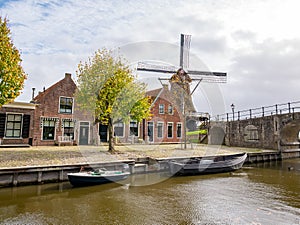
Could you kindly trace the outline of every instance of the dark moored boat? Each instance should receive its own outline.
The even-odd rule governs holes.
[[[117,171],[95,170],[97,171],[82,172],[72,173],[68,173],[68,178],[70,182],[73,186],[82,186],[95,185],[108,183],[121,181],[126,179],[130,174],[129,172]]]
[[[239,154],[212,156],[192,158],[185,160],[180,160],[176,161],[174,160],[169,162],[170,170],[171,174],[188,175],[206,174],[215,173],[219,173],[228,172],[240,169],[245,161],[247,157],[247,153],[241,153]]]

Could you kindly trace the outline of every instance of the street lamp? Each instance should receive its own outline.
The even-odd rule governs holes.
[[[235,106],[232,102],[231,106],[233,117],[233,122],[234,120],[234,112]]]

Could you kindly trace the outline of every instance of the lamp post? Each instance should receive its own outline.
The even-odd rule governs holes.
[[[187,139],[186,124],[186,113],[185,98],[185,90],[182,86],[182,104],[183,120],[183,127],[184,131],[183,129],[184,135],[183,133],[184,137],[184,149],[187,149]],[[182,77],[183,82],[181,82],[185,85],[186,83],[185,76]]]
[[[235,106],[232,102],[231,106],[233,117],[233,122],[234,120],[234,112]]]

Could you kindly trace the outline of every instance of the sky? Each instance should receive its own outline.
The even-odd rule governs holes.
[[[22,94],[15,100],[28,102],[31,100],[32,88],[36,88],[36,93],[50,86],[63,78],[65,73],[71,73],[75,82],[78,63],[87,61],[97,50],[102,48],[115,49],[129,58],[129,63],[134,65],[139,61],[150,60],[179,66],[179,50],[180,34],[191,34],[190,57],[190,68],[210,71],[227,72],[227,82],[220,84],[201,83],[193,95],[197,110],[213,114],[231,111],[230,105],[234,103],[236,111],[288,102],[300,101],[299,91],[300,75],[300,30],[298,24],[300,20],[300,0],[254,0],[250,1],[240,0],[86,0],[0,0],[0,17],[8,17],[13,43],[21,51],[22,67],[28,76]],[[148,89],[159,87],[158,77],[167,76],[163,74],[143,73],[136,71],[140,80],[149,84]]]

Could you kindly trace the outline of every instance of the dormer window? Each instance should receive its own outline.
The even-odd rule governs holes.
[[[60,97],[59,106],[59,113],[70,114],[74,113],[73,112],[73,98],[67,97]]]

